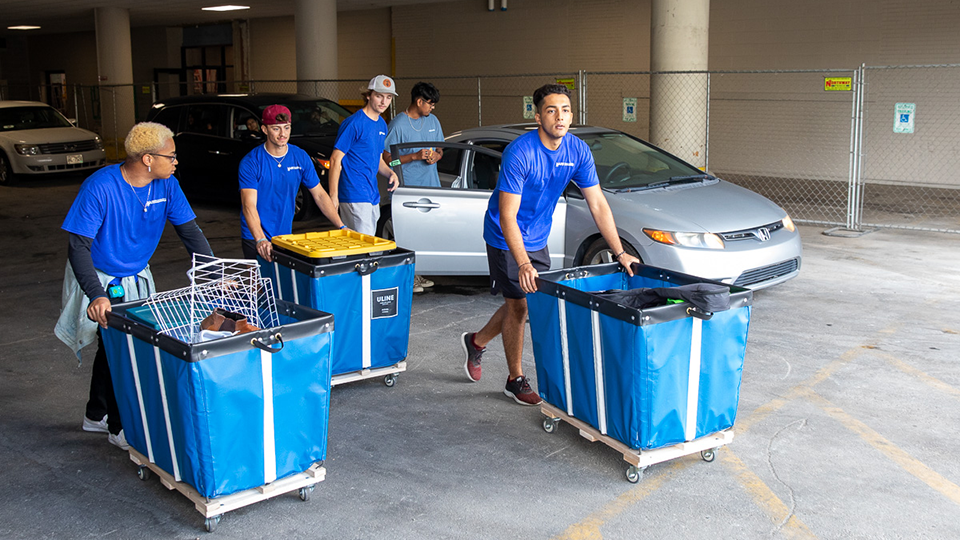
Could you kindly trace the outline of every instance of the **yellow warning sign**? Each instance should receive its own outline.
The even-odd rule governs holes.
[[[575,90],[575,78],[566,78],[564,79],[556,79],[557,84],[565,85],[571,92]]]
[[[852,91],[852,77],[826,77],[824,80],[824,91]]]

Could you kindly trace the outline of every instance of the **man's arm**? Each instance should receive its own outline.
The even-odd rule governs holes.
[[[97,274],[92,259],[91,251],[93,239],[75,234],[69,233],[68,258],[77,281],[83,291],[91,301],[86,311],[88,318],[107,328],[106,312],[111,311],[111,304]]]
[[[256,249],[259,255],[269,262],[272,262],[272,245],[263,231],[257,208],[258,193],[256,189],[245,188],[240,190],[241,197],[242,211],[248,227],[256,244]]]
[[[398,186],[399,180],[396,174],[388,165],[384,160],[382,154],[379,163],[379,173],[384,176],[388,178],[389,184],[388,191],[394,191]]]
[[[179,225],[174,225],[174,229],[190,255],[197,254],[206,255],[211,257],[215,256],[214,255],[208,241],[203,234],[195,219]]]
[[[535,280],[539,273],[533,266],[528,256],[519,226],[517,222],[517,216],[521,202],[521,195],[505,192],[500,192],[499,200],[500,216],[500,223],[503,235],[511,254],[514,258],[519,268],[519,282],[523,291],[528,293],[537,291]]]
[[[338,214],[337,208],[328,194],[319,183],[309,190],[316,204],[323,214],[329,220],[338,228],[343,228],[343,223]]]
[[[342,160],[345,155],[341,150],[334,149],[331,155],[329,175],[328,177],[329,195],[335,210],[339,207],[338,191],[339,185],[339,180],[342,169]]]
[[[616,259],[626,270],[629,276],[633,276],[632,264],[640,261],[626,252],[622,246],[612,213],[605,197],[598,184],[590,187],[581,189],[592,216],[602,236],[615,255]]]

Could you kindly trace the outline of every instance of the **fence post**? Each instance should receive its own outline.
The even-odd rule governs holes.
[[[707,71],[706,88],[706,110],[705,133],[704,165],[704,172],[709,172],[709,160],[710,138],[710,106],[711,84],[711,73]]]
[[[79,112],[78,99],[77,94],[79,90],[79,85],[75,84],[74,95],[74,115],[76,118],[76,122],[79,128]]]
[[[481,79],[478,75],[477,80],[478,104],[478,127],[482,126],[482,102],[481,83]]]
[[[579,124],[586,125],[588,121],[588,108],[587,104],[588,100],[587,77],[587,74],[585,70],[579,70],[579,76],[580,80],[578,86],[580,89],[578,96],[580,103],[578,104],[580,117]]]

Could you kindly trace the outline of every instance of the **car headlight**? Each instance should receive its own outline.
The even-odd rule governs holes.
[[[104,148],[102,140],[99,136],[95,136],[94,141],[96,146],[98,150],[103,150]]]
[[[677,245],[686,247],[712,249],[724,249],[724,242],[718,235],[711,233],[676,232],[650,229],[645,229],[642,230],[646,235],[656,242],[671,245]]]
[[[15,144],[15,149],[19,154],[24,155],[36,155],[40,154],[40,150],[38,145],[28,144]]]
[[[786,217],[781,220],[783,224],[784,228],[793,233],[796,229],[796,226],[788,214]]]

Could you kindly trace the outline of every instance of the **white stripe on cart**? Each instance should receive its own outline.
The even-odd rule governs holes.
[[[602,353],[602,349],[600,327],[600,313],[591,309],[591,323],[593,338],[593,350],[597,400],[598,427],[601,434],[607,435],[606,414],[604,387]]]
[[[573,397],[571,387],[569,352],[567,337],[567,328],[565,304],[565,300],[558,297],[559,322],[561,349],[564,383],[564,389],[567,407],[566,408],[568,415],[573,416]]]
[[[685,425],[685,432],[684,436],[686,441],[693,441],[696,437],[696,432],[698,412],[699,389],[701,361],[702,320],[693,316],[692,321],[691,344],[689,369],[688,378],[687,411]]]
[[[371,295],[371,274],[361,276],[362,289],[361,294],[362,330],[362,369],[369,369],[371,365],[371,304],[372,300]]]
[[[164,415],[166,431],[173,470],[175,480],[179,482],[181,478],[172,430],[169,408],[162,368],[160,350],[157,346],[153,346],[154,354]]]
[[[264,465],[264,483],[268,484],[276,480],[276,455],[272,373],[272,354],[265,351],[260,351],[263,392],[263,431]]]
[[[147,447],[147,457],[151,463],[155,463],[150,434],[150,430],[148,425],[144,403],[143,394],[139,376],[138,367],[134,345],[133,336],[130,334],[126,334],[126,338],[135,385],[143,428]]]

